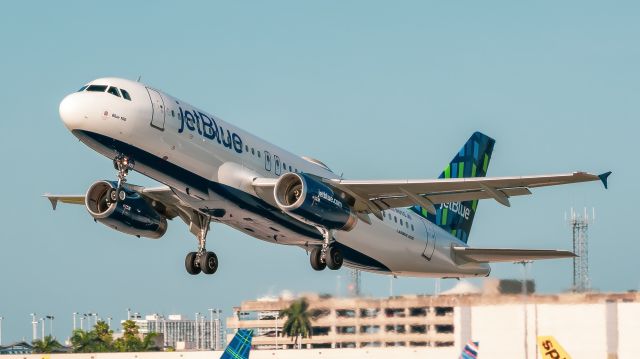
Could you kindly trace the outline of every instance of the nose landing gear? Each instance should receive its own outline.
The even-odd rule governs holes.
[[[114,202],[118,201],[120,202],[126,200],[126,193],[123,188],[128,174],[129,170],[133,169],[135,163],[132,159],[125,155],[119,153],[114,159],[113,162],[114,167],[117,171],[117,177],[118,179],[117,188],[109,190],[109,196],[110,200]]]

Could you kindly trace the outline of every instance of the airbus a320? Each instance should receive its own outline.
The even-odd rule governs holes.
[[[160,238],[165,234],[169,220],[180,218],[197,240],[194,250],[186,255],[185,266],[189,274],[214,274],[218,267],[218,257],[207,249],[207,235],[212,222],[225,224],[258,239],[277,244],[298,246],[308,253],[313,270],[339,269],[344,265],[363,270],[400,276],[449,277],[488,276],[492,262],[572,257],[573,252],[561,250],[471,248],[467,243],[479,200],[492,199],[508,207],[510,197],[532,194],[531,188],[600,180],[606,186],[609,172],[598,175],[582,172],[548,175],[508,177],[486,177],[495,140],[479,132],[473,133],[438,178],[413,180],[354,180],[341,178],[322,162],[316,159],[296,155],[263,140],[215,116],[143,83],[117,78],[101,78],[90,82],[63,99],[59,107],[60,117],[69,131],[88,147],[113,161],[117,177],[92,183],[84,195],[46,195],[55,210],[58,202],[84,205],[93,219],[118,231],[139,237]],[[133,170],[158,181],[162,186],[147,189],[127,182],[127,174]]]

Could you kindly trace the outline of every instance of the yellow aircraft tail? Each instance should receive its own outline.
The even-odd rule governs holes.
[[[553,336],[538,336],[537,339],[538,346],[541,354],[541,359],[571,359],[571,357],[562,347]]]

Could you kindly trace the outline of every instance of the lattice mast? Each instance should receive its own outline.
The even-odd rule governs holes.
[[[592,208],[592,213],[590,217],[585,207],[582,215],[580,214],[572,208],[570,217],[568,221],[572,229],[573,252],[578,256],[573,258],[573,292],[584,292],[589,291],[590,287],[588,253],[588,225],[593,223],[595,218],[595,212]]]

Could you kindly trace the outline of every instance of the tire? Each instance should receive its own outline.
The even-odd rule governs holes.
[[[327,265],[326,264],[325,262],[321,261],[320,256],[321,258],[321,248],[317,247],[316,247],[311,250],[310,255],[310,263],[312,268],[317,271],[321,271],[325,269]]]
[[[340,249],[333,247],[329,247],[326,258],[326,264],[328,268],[332,270],[336,270],[340,269],[343,263],[343,256]]]
[[[217,271],[218,265],[218,258],[214,252],[205,252],[200,258],[200,266],[199,266],[203,273],[208,274],[213,274]]]
[[[187,272],[192,275],[196,275],[200,273],[201,272],[201,268],[197,266],[196,265],[196,259],[197,253],[195,252],[191,252],[189,253],[188,253],[185,259],[185,267]]]

